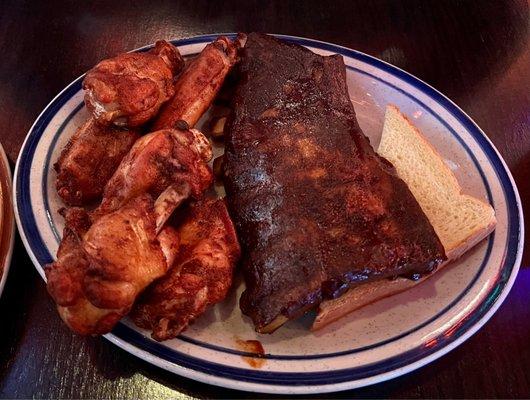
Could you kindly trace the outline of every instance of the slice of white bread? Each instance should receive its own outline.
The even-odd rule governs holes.
[[[494,230],[496,223],[494,210],[489,204],[463,193],[456,178],[441,156],[430,144],[421,133],[396,107],[391,105],[387,107],[381,141],[377,152],[393,164],[399,176],[408,186],[432,225],[445,249],[447,261],[437,269],[460,256],[487,236]],[[317,330],[345,315],[368,304],[408,289],[420,283],[434,274],[430,274],[417,281],[403,278],[392,280],[377,281],[354,287],[337,299],[322,302],[311,330]]]

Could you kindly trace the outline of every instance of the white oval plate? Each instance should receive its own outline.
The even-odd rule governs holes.
[[[172,372],[207,383],[241,390],[287,394],[338,391],[372,384],[404,374],[432,361],[459,345],[475,332],[490,318],[509,292],[517,273],[522,253],[523,231],[521,204],[514,182],[502,158],[485,135],[463,111],[436,90],[400,69],[364,54],[332,44],[288,36],[280,36],[286,40],[303,45],[320,54],[341,54],[346,64],[348,85],[361,127],[377,147],[386,104],[393,103],[409,116],[447,160],[466,192],[489,202],[494,206],[498,220],[496,232],[460,260],[417,287],[369,306],[315,333],[308,330],[312,319],[308,316],[290,322],[272,335],[255,334],[250,321],[241,315],[237,302],[243,286],[240,282],[225,301],[210,310],[182,335],[174,340],[158,343],[150,339],[149,334],[125,319],[106,338],[131,353]],[[23,241],[39,273],[44,277],[43,266],[51,261],[57,250],[63,223],[57,212],[62,205],[55,191],[53,166],[67,140],[88,115],[83,103],[80,77],[63,90],[41,113],[28,134],[16,165],[14,198],[17,221]],[[238,349],[237,340],[259,340],[265,349],[264,364],[259,368],[252,368],[243,357],[253,355]],[[218,35],[209,35],[174,41],[184,56],[196,54]]]

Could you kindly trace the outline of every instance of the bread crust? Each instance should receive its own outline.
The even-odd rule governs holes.
[[[465,239],[451,245],[450,247],[443,243],[445,248],[447,259],[436,271],[415,281],[405,278],[399,278],[392,280],[375,281],[352,288],[339,298],[322,302],[318,309],[317,315],[310,330],[316,331],[352,312],[377,301],[405,291],[422,283],[451,262],[457,259],[492,233],[496,225],[496,219],[493,209],[492,214],[487,224],[471,232]],[[451,183],[456,192],[465,199],[480,203],[490,208],[489,204],[483,201],[462,193],[462,188],[453,172],[446,164],[442,162],[443,173]],[[415,134],[418,140],[425,144],[432,151],[433,156],[443,160],[441,156],[423,135],[395,105],[389,105],[388,108],[394,109],[408,124]]]

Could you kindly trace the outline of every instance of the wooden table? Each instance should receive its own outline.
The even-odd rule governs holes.
[[[530,216],[530,62],[529,3],[524,1],[359,1],[222,1],[196,0],[176,2],[157,0],[141,2],[38,1],[4,0],[0,8],[0,137],[13,166],[27,131],[41,110],[67,84],[103,58],[153,42],[159,38],[179,38],[206,33],[256,30],[310,37],[354,48],[383,59],[414,74],[449,96],[481,126],[505,158],[518,184],[526,214]],[[70,333],[61,322],[21,242],[17,239],[6,291],[0,300],[0,397],[109,398],[257,397],[255,395],[208,386],[167,373],[128,354],[103,339],[78,337]],[[522,269],[506,302],[480,332],[454,351],[420,370],[389,382],[355,391],[338,393],[336,397],[483,397],[528,397],[530,393],[530,256],[528,241]]]

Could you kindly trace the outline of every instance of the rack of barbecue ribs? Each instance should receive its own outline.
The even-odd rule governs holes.
[[[230,213],[236,225],[244,256],[242,264],[247,287],[239,302],[243,313],[251,317],[258,332],[270,333],[287,321],[297,317],[316,306],[324,299],[338,297],[350,287],[371,281],[403,276],[413,279],[433,271],[445,258],[443,247],[424,213],[404,182],[399,179],[392,165],[376,154],[359,126],[348,94],[344,61],[339,55],[324,57],[300,46],[287,43],[266,35],[253,33],[249,35],[240,62],[241,75],[233,102],[233,111],[227,126],[224,172],[224,179]]]

